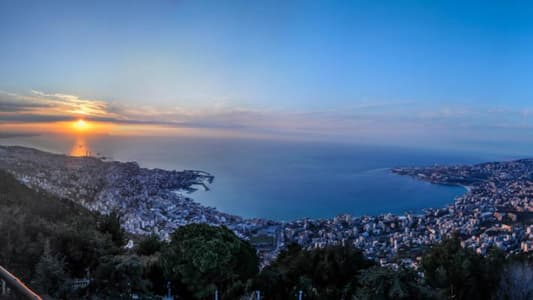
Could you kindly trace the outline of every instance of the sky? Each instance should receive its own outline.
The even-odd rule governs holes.
[[[233,134],[246,136],[358,142],[465,145],[471,144],[526,143],[532,138],[533,114],[533,5],[526,2],[499,1],[135,1],[49,1],[0,0],[0,131],[42,129],[44,124],[67,122],[81,118],[112,125],[100,129],[114,133],[141,132],[141,126],[159,127],[163,133],[187,129],[192,134]]]

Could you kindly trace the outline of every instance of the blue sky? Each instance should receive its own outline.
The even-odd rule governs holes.
[[[452,137],[457,130],[464,130],[464,140],[471,136],[484,136],[489,139],[509,137],[508,131],[522,132],[531,126],[533,66],[533,6],[525,2],[495,1],[140,1],[12,1],[0,1],[0,88],[4,93],[3,100],[12,102],[41,93],[68,95],[105,102],[114,113],[120,110],[123,118],[132,118],[126,111],[147,109],[150,118],[158,118],[158,112],[178,111],[175,117],[164,114],[164,120],[187,122],[215,127],[229,124],[268,131],[277,124],[314,124],[305,128],[323,135],[357,136],[366,125],[366,136],[381,136],[385,139],[404,135],[420,141],[425,137],[412,128],[426,135],[440,134]],[[252,116],[240,121],[243,111]],[[144,119],[138,112],[134,117]],[[262,120],[259,125],[251,121]]]

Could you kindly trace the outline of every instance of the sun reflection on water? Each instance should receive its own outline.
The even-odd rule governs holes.
[[[88,143],[87,142],[86,137],[82,136],[77,136],[74,144],[72,148],[71,147],[70,155],[73,156],[80,157],[89,156],[91,155],[91,151]]]

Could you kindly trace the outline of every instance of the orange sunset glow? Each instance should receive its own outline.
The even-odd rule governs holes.
[[[45,133],[75,135],[91,135],[110,134],[118,125],[108,122],[97,122],[84,119],[78,119],[78,120],[59,122],[24,123],[0,124],[0,130],[4,130],[7,132],[18,132]]]
[[[66,133],[73,133],[78,135],[81,134],[85,135],[96,134],[106,134],[110,132],[113,128],[114,124],[106,122],[107,123],[101,122],[97,122],[91,121],[84,119],[80,119],[69,122],[60,122],[56,123],[59,132]]]
[[[91,125],[90,123],[82,119],[79,119],[72,124],[72,128],[76,131],[80,132],[84,132],[90,130],[92,126]]]
[[[83,156],[88,156],[92,153],[91,152],[90,148],[84,136],[78,136],[69,153],[72,156],[80,157]]]

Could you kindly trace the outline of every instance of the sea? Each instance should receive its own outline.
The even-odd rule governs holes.
[[[185,169],[207,171],[216,177],[209,191],[198,190],[188,196],[206,206],[215,207],[221,211],[250,218],[255,217],[284,221],[306,218],[328,218],[343,214],[349,214],[357,216],[388,213],[401,214],[408,212],[419,213],[425,208],[444,207],[466,191],[463,187],[438,185],[391,173],[390,169],[395,167],[461,164],[469,164],[514,158],[510,156],[429,149],[364,145],[345,143],[302,142],[229,138],[196,137],[96,136],[40,135],[0,139],[0,144],[26,146],[60,154],[104,156],[114,160],[138,162],[142,167],[181,170]]]

